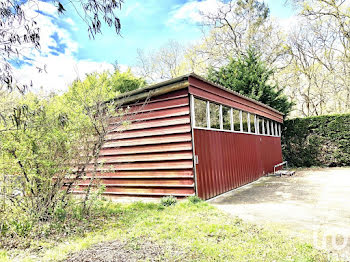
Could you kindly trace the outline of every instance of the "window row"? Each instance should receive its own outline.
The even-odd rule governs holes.
[[[277,136],[281,136],[281,124],[277,122],[251,113],[221,105],[200,99],[194,98],[194,127],[224,130],[242,132],[255,134]]]

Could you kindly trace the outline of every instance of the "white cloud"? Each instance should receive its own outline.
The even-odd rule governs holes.
[[[203,22],[203,18],[202,14],[213,14],[217,13],[218,9],[223,6],[222,2],[218,0],[205,0],[203,1],[196,0],[185,3],[184,5],[177,6],[170,14],[171,16],[167,23],[167,25],[175,28],[177,26],[181,23],[185,22],[189,22],[198,23]]]
[[[139,2],[136,2],[136,3],[127,8],[125,12],[125,17],[129,16],[131,12],[132,12],[139,8],[141,5]]]
[[[107,70],[113,70],[113,66],[109,63],[105,62],[96,62],[88,60],[80,60],[76,58],[79,47],[78,43],[73,40],[69,31],[64,28],[56,26],[55,19],[60,19],[57,13],[57,8],[51,4],[39,1],[34,5],[27,6],[27,13],[28,17],[34,18],[40,28],[40,41],[41,47],[39,51],[29,47],[22,49],[22,55],[29,58],[33,65],[25,64],[14,70],[15,75],[18,82],[27,84],[33,82],[33,91],[37,90],[42,87],[47,92],[53,91],[57,92],[66,90],[69,84],[77,78],[83,79],[86,74],[96,71],[100,72]],[[76,23],[71,19],[66,17],[63,21],[74,27]],[[45,64],[47,72],[38,72],[37,66],[43,68]],[[39,10],[46,15],[36,13]],[[55,34],[58,42],[53,37]]]
[[[36,67],[29,65],[25,65],[15,71],[16,75],[19,75],[22,82],[26,83],[33,82],[33,89],[30,91],[36,91],[43,87],[43,91],[49,92],[53,91],[58,92],[65,91],[72,82],[77,78],[84,79],[85,75],[92,72],[113,71],[113,66],[108,63],[103,63],[86,60],[76,60],[74,57],[61,54],[58,56],[50,56],[40,59],[38,63],[47,65],[47,72],[43,72],[39,73]]]

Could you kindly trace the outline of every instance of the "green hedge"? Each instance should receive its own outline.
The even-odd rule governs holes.
[[[344,114],[342,115],[331,115],[303,118],[298,118],[284,121],[284,124],[282,136],[282,147],[284,159],[287,160],[290,165],[297,167],[324,166],[350,166],[350,114]]]

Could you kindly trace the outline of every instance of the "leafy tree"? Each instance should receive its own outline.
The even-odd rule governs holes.
[[[112,89],[112,91],[122,93],[130,91],[137,89],[146,85],[146,81],[142,78],[138,78],[133,75],[130,68],[125,72],[121,72],[117,68],[114,73],[109,76],[109,83]]]
[[[119,132],[127,120],[124,116],[124,112],[113,98],[121,92],[126,91],[140,87],[145,82],[141,79],[133,77],[130,72],[122,73],[117,71],[112,74],[106,72],[98,74],[89,74],[84,81],[76,80],[64,94],[44,97],[30,93],[15,99],[4,116],[7,120],[0,122],[0,186],[4,187],[3,179],[5,179],[7,189],[4,196],[6,200],[5,212],[0,212],[0,221],[6,221],[10,218],[4,216],[21,213],[31,219],[50,220],[58,207],[64,209],[67,204],[67,198],[75,188],[75,182],[84,177],[88,177],[88,184],[82,210],[88,212],[91,204],[89,200],[90,191],[96,187],[95,176],[102,164],[99,158],[100,149],[104,146],[108,132]],[[110,122],[113,117],[117,117],[117,121]],[[16,95],[12,92],[9,97]],[[11,218],[17,220],[16,216]],[[61,190],[64,186],[65,190]]]
[[[269,69],[261,59],[259,55],[254,48],[249,48],[246,54],[240,56],[236,59],[231,58],[229,64],[226,65],[217,70],[210,68],[208,72],[208,79],[213,82],[251,98],[261,102],[287,115],[291,111],[292,104],[283,93],[283,89],[281,89],[270,81],[273,74],[273,70]]]

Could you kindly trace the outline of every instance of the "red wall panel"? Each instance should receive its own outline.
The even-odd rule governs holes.
[[[195,194],[193,174],[193,159],[190,121],[188,88],[153,97],[146,103],[142,102],[130,105],[125,117],[131,122],[126,126],[121,126],[106,136],[106,141],[101,150],[99,162],[104,163],[97,173],[97,180],[106,186],[105,196],[133,196],[158,197],[169,195],[180,197],[190,196]],[[76,193],[82,193],[90,181],[92,167],[88,166],[88,173],[86,178],[78,183]],[[110,121],[111,131],[121,119],[115,118]]]
[[[198,196],[204,199],[208,199],[253,181],[268,173],[273,172],[273,166],[278,163],[282,162],[281,142],[279,137],[266,136],[210,130],[194,129],[194,139],[195,153],[198,157],[198,163],[196,167],[197,192]]]

